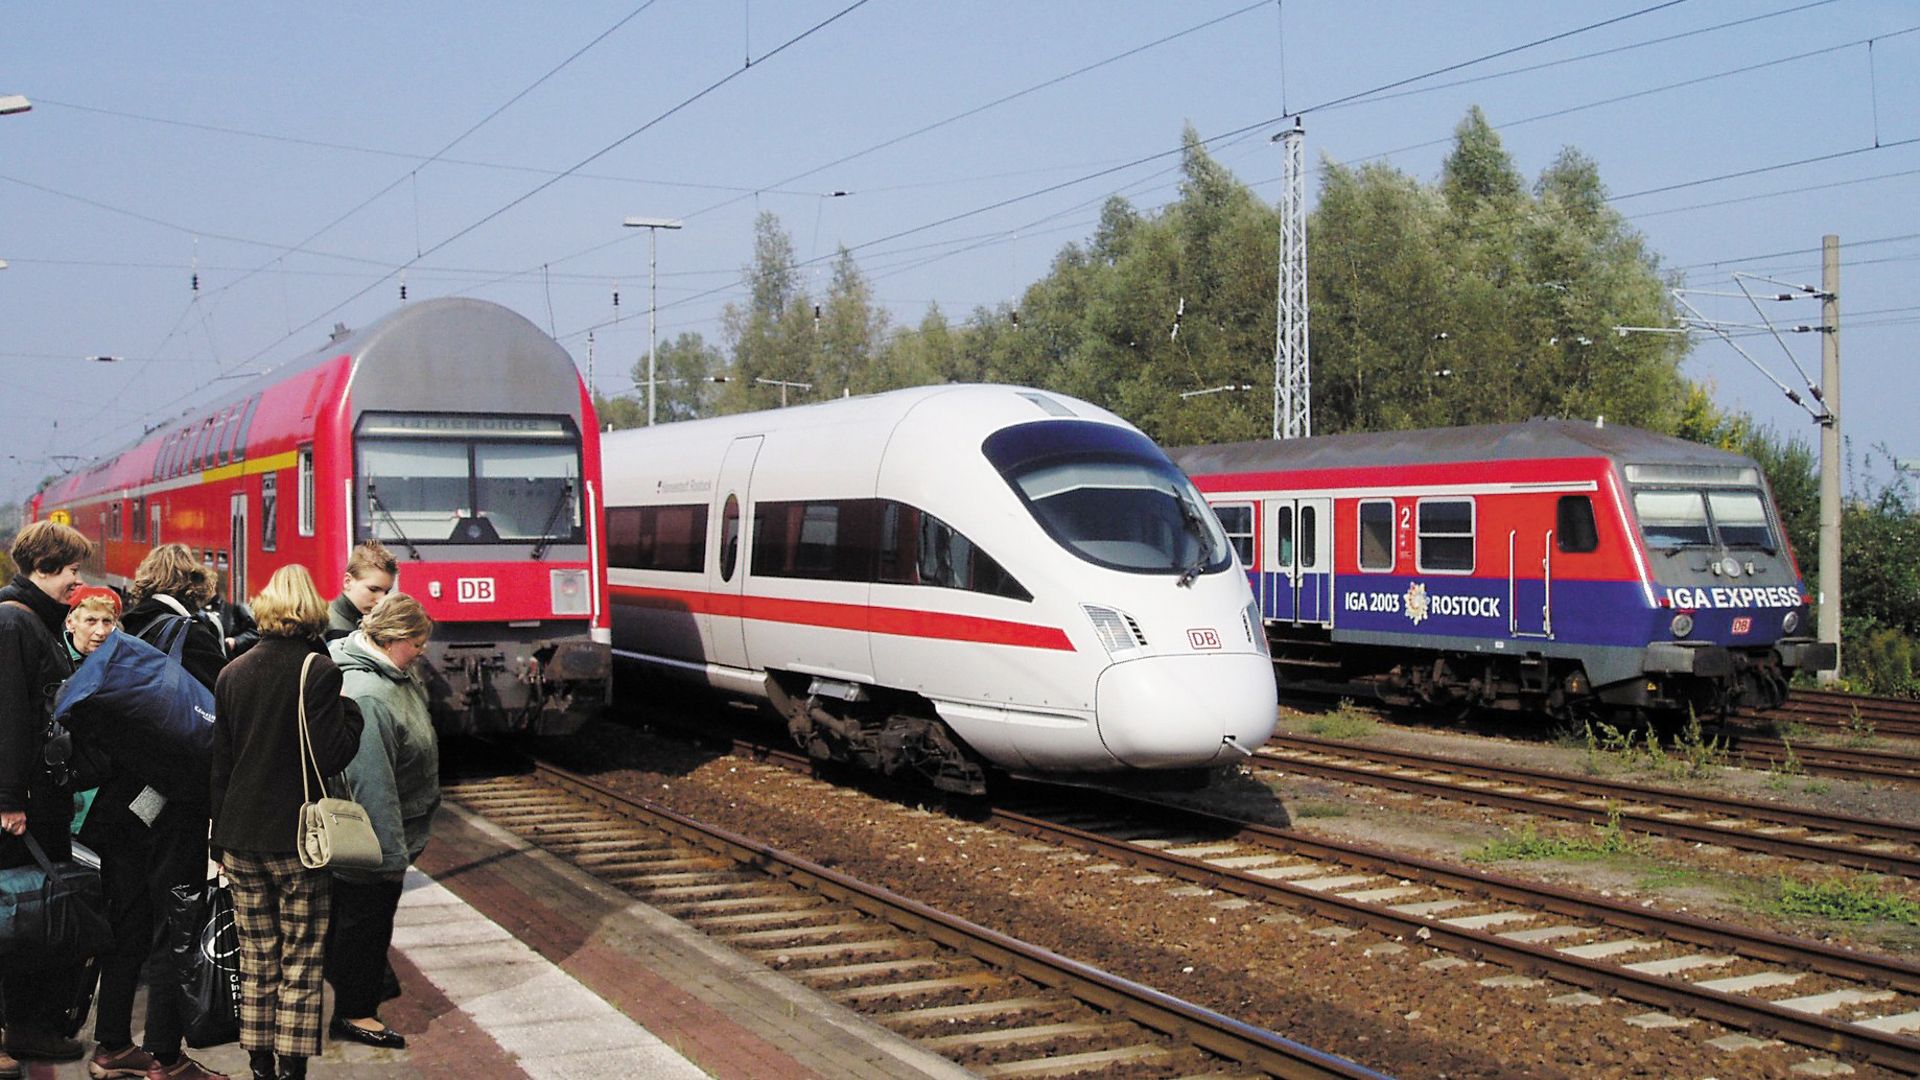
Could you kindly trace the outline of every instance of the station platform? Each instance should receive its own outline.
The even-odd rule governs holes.
[[[404,994],[382,1008],[382,1019],[409,1040],[405,1051],[331,1041],[308,1068],[313,1080],[398,1080],[409,1078],[720,1078],[774,1077],[957,1078],[971,1074],[591,877],[458,806],[447,806],[436,820],[434,840],[408,877],[397,917],[393,960]],[[247,1055],[236,1043],[187,1052],[209,1068],[245,1079]],[[70,1063],[23,1062],[28,1080],[64,1080],[88,1076],[85,1058]],[[144,1014],[144,999],[134,1005],[136,1031]],[[91,1038],[91,1020],[79,1038]]]

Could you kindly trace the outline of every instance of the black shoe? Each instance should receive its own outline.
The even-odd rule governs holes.
[[[278,1080],[274,1053],[270,1050],[254,1050],[249,1052],[251,1080]]]
[[[367,1030],[341,1019],[335,1018],[329,1026],[329,1036],[335,1039],[353,1041],[376,1047],[390,1049],[404,1049],[407,1044],[405,1037],[383,1025],[379,1030]]]
[[[303,1056],[281,1056],[279,1060],[279,1067],[278,1080],[305,1080],[307,1073],[307,1058]]]

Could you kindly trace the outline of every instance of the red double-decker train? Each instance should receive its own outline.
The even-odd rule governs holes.
[[[147,551],[165,541],[186,544],[218,571],[223,597],[240,603],[283,564],[304,563],[324,591],[342,580],[350,549],[371,537],[390,547],[400,561],[397,588],[418,598],[437,624],[424,666],[438,720],[446,731],[564,734],[577,728],[609,699],[611,666],[596,413],[569,353],[524,318],[498,305],[469,298],[414,303],[353,334],[339,330],[323,349],[279,367],[230,397],[186,414],[41,489],[28,504],[31,517],[69,522],[96,543],[89,578],[124,588]]]

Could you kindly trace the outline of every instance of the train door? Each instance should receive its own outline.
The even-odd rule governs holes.
[[[1333,617],[1332,592],[1332,544],[1328,528],[1331,521],[1331,500],[1326,498],[1279,498],[1269,499],[1266,535],[1266,590],[1262,599],[1264,615],[1274,621],[1331,625]]]
[[[244,491],[231,494],[230,505],[230,554],[229,572],[226,584],[226,599],[232,605],[237,606],[244,603],[246,598],[247,533],[247,503]]]
[[[1551,614],[1554,533],[1551,529],[1536,533],[1529,529],[1510,531],[1508,536],[1509,610],[1509,636],[1547,638],[1553,637]]]
[[[715,556],[708,564],[708,590],[714,599],[708,617],[708,662],[741,669],[750,667],[745,641],[742,604],[749,553],[747,531],[751,477],[764,437],[757,435],[735,439],[727,449],[714,490],[714,513],[720,527],[714,531]]]

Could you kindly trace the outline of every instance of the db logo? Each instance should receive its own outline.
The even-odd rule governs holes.
[[[459,578],[457,582],[457,601],[464,603],[483,603],[492,602],[495,598],[495,583],[493,578]]]
[[[1735,635],[1744,635],[1750,633],[1751,629],[1752,621],[1751,617],[1735,617],[1731,623],[1731,633]]]
[[[1221,641],[1217,631],[1210,629],[1191,629],[1187,631],[1190,647],[1197,650],[1216,650],[1221,648]]]

